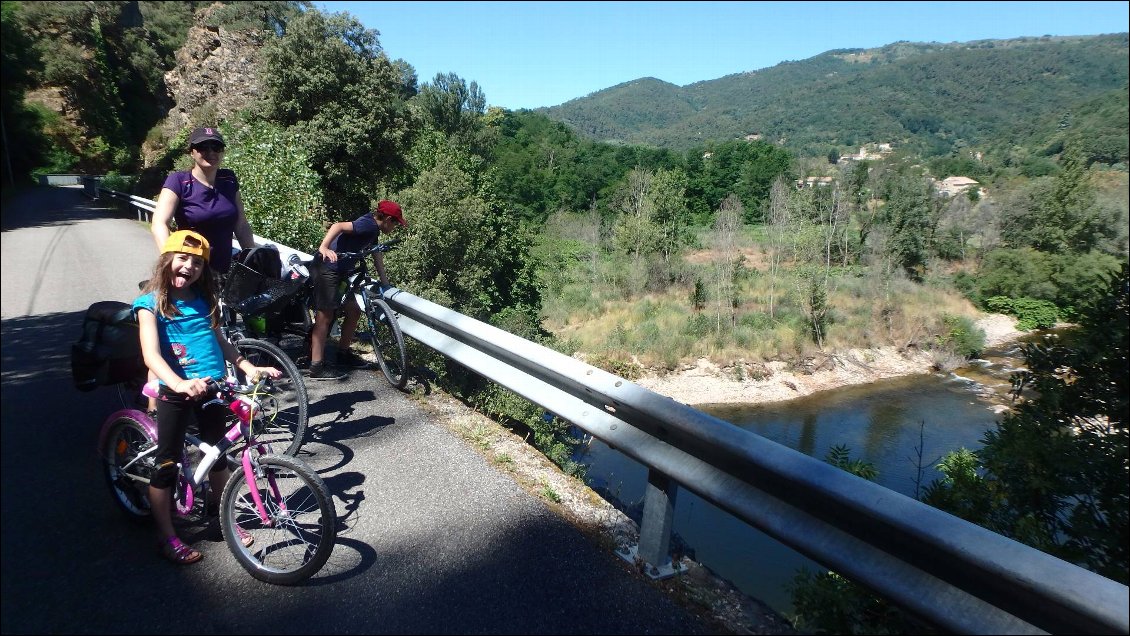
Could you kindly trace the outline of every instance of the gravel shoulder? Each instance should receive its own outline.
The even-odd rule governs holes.
[[[513,432],[446,394],[434,392],[427,396],[417,396],[422,406],[436,415],[435,421],[444,423],[450,431],[486,458],[492,465],[577,528],[591,540],[611,552],[637,543],[639,530],[636,523],[601,497],[578,479],[564,474],[539,451]],[[679,564],[685,572],[671,579],[652,581],[639,572],[640,578],[669,594],[673,599],[712,624],[718,633],[735,634],[796,634],[787,619],[756,599],[750,598],[700,564],[683,557]]]

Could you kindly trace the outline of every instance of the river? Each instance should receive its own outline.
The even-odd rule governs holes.
[[[795,400],[757,405],[697,405],[698,409],[788,447],[822,460],[834,446],[848,446],[852,458],[870,462],[880,471],[875,482],[909,496],[941,476],[933,464],[945,454],[961,447],[979,449],[984,433],[994,427],[1001,404],[1007,403],[1008,377],[1017,363],[1018,348],[987,351],[984,358],[949,374],[923,374],[826,391]],[[788,585],[800,568],[822,571],[819,565],[682,488],[676,495],[673,546],[682,546],[692,558],[729,581],[747,595],[760,600],[786,616],[793,612]],[[589,466],[587,481],[592,488],[631,513],[641,508],[647,473],[644,466],[594,439],[576,457]]]

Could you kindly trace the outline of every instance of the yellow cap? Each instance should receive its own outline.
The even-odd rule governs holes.
[[[208,241],[203,236],[196,232],[188,230],[178,230],[170,235],[166,241],[161,253],[177,252],[200,256],[208,263],[210,256],[210,246]]]

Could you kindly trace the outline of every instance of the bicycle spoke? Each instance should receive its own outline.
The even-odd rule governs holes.
[[[320,568],[329,554],[336,535],[336,522],[332,510],[332,502],[321,481],[307,468],[298,466],[298,460],[283,456],[267,456],[260,459],[261,475],[254,478],[255,490],[263,505],[262,515],[242,473],[234,475],[225,494],[225,535],[237,558],[255,577],[275,583],[292,583],[308,576]]]

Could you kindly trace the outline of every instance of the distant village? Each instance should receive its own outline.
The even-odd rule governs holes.
[[[964,176],[951,176],[941,180],[929,179],[935,190],[940,196],[951,197],[968,190],[975,187],[980,197],[987,197],[987,191],[974,179]],[[882,159],[893,152],[892,143],[874,143],[861,146],[858,153],[844,155],[840,156],[836,163],[841,166],[857,161],[874,160]],[[796,181],[796,188],[801,189],[806,187],[827,186],[833,182],[833,176],[811,176]],[[980,152],[975,157],[980,160]],[[749,139],[752,135],[745,137]]]
[[[981,198],[988,196],[987,190],[976,180],[966,176],[951,176],[939,181],[932,178],[928,178],[936,193],[945,197],[951,197],[967,191],[971,188],[975,188]],[[836,160],[836,165],[843,166],[852,162],[861,161],[880,160],[893,152],[892,143],[870,143],[860,146],[858,153],[842,155]],[[831,176],[809,176],[795,181],[795,185],[797,189],[825,186],[831,185],[835,179]],[[745,140],[749,142],[762,140],[762,133],[751,133],[744,136]],[[708,151],[703,154],[703,160],[711,158],[713,153]],[[974,155],[976,159],[981,160],[981,152]],[[777,143],[783,143],[783,139]]]

